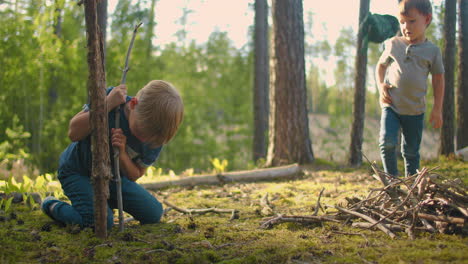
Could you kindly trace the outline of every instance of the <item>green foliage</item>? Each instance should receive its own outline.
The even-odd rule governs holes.
[[[0,199],[0,208],[4,208],[3,209],[6,214],[9,210],[11,206],[12,202],[14,198],[15,197],[11,197],[6,200],[2,199],[1,201]]]
[[[106,78],[108,87],[118,85],[120,81],[126,53],[134,26],[140,22],[145,23],[137,36],[131,58],[131,69],[127,76],[128,94],[133,95],[150,80],[163,79],[172,82],[182,94],[185,106],[185,119],[177,135],[166,147],[158,162],[158,166],[180,172],[187,168],[193,168],[196,173],[211,169],[211,159],[216,158],[230,160],[229,169],[245,169],[253,166],[251,151],[253,123],[252,91],[253,79],[253,61],[252,44],[240,49],[235,48],[225,32],[213,32],[204,44],[196,44],[182,37],[190,10],[185,8],[179,24],[181,41],[162,46],[153,41],[155,35],[148,27],[150,19],[149,1],[138,1],[120,0],[113,14],[106,43]],[[76,1],[67,0],[53,1],[29,1],[3,2],[0,11],[0,65],[8,65],[0,73],[2,87],[0,111],[0,127],[11,129],[0,135],[0,156],[9,155],[12,161],[19,158],[26,159],[43,173],[56,171],[59,155],[70,142],[67,135],[69,121],[87,101],[87,58],[83,8],[76,5]],[[312,34],[313,13],[309,13],[306,20],[306,61],[320,59],[325,62],[333,57],[337,62],[334,84],[326,84],[324,67],[312,63],[307,73],[308,107],[310,112],[330,114],[334,127],[351,118],[353,97],[355,45],[356,33],[349,28],[343,30],[335,44],[318,38]],[[366,112],[368,116],[380,116],[377,93],[369,92],[366,98]],[[439,32],[443,10],[435,7],[435,19],[428,34],[438,42],[441,38]],[[373,78],[376,59],[380,54],[380,46],[369,45],[369,79]],[[60,34],[54,29],[60,16],[62,22]]]
[[[22,159],[27,159],[30,157],[28,148],[24,142],[31,136],[29,132],[24,131],[24,127],[19,123],[19,119],[17,115],[14,115],[13,118],[12,128],[5,128],[5,135],[6,137],[3,142],[0,143],[0,161],[10,161]]]
[[[14,177],[10,177],[5,181],[0,180],[0,193],[7,194],[5,195],[11,194],[18,193],[23,196],[23,200],[29,207],[33,209],[39,206],[34,199],[33,195],[37,195],[43,198],[47,196],[53,194],[56,198],[64,197],[64,195],[59,182],[53,179],[53,176],[50,174],[45,174],[37,177],[33,180],[24,174],[21,182],[17,182]],[[11,197],[7,200],[0,200],[5,203],[5,207],[9,207],[11,202],[9,199],[14,199]]]

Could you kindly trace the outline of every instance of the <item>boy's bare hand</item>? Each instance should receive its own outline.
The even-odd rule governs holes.
[[[126,141],[126,137],[123,133],[122,129],[120,129],[112,128],[111,132],[112,134],[111,140],[112,146],[119,148],[120,153],[122,153],[125,151]]]
[[[436,109],[433,109],[431,113],[430,120],[429,120],[431,124],[434,128],[440,128],[442,126],[443,122],[442,115],[441,111],[437,111]]]
[[[116,107],[126,102],[127,88],[126,84],[122,84],[118,86],[113,88],[111,92],[107,95],[106,99],[108,110],[109,111],[110,111]]]
[[[392,87],[392,86],[386,83],[382,83],[381,85],[380,83],[380,100],[382,103],[391,104],[392,102],[391,97],[389,93],[389,89],[393,88]]]

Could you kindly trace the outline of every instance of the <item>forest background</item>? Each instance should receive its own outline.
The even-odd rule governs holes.
[[[246,169],[261,165],[262,161],[254,163],[252,157],[253,121],[253,20],[249,29],[250,40],[247,45],[237,48],[226,32],[214,30],[206,41],[201,43],[187,38],[187,17],[192,10],[182,6],[182,16],[175,23],[179,29],[173,33],[177,40],[161,47],[153,41],[158,32],[153,29],[158,21],[158,1],[141,1],[119,0],[113,13],[109,13],[109,27],[106,45],[106,81],[108,86],[118,85],[121,75],[121,70],[133,27],[140,21],[144,23],[137,36],[132,54],[131,69],[127,78],[129,94],[133,95],[151,79],[163,79],[172,82],[181,92],[185,105],[185,116],[183,124],[174,140],[166,147],[156,166],[179,173],[191,167],[196,172],[205,171],[212,167],[214,158],[228,161],[227,170]],[[59,154],[70,142],[67,136],[68,122],[73,115],[80,111],[87,98],[86,82],[88,74],[86,60],[86,40],[83,9],[75,1],[65,0],[47,1],[18,0],[14,1],[0,1],[0,84],[1,88],[0,123],[0,150],[1,170],[7,174],[16,172],[22,174],[24,169],[34,169],[40,173],[56,171]],[[352,115],[355,70],[354,66],[357,32],[350,26],[344,26],[334,44],[326,40],[316,40],[313,30],[314,14],[310,11],[304,11],[305,39],[305,51],[309,118],[313,148],[318,158],[343,161],[347,151]],[[383,47],[379,44],[370,43],[367,79],[365,147],[363,153],[374,152],[370,157],[378,159],[377,135],[380,112],[377,93],[373,83],[374,67]],[[442,4],[434,4],[434,20],[428,31],[428,38],[442,48],[443,8]],[[437,134],[430,132],[429,154],[422,153],[423,158],[436,156]],[[326,68],[321,62],[331,61],[332,56],[337,66],[333,69]],[[334,83],[327,82],[327,71],[333,71]],[[428,99],[428,107],[432,107],[432,100]],[[432,98],[431,88],[427,98]]]

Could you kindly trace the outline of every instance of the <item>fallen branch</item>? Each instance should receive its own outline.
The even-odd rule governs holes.
[[[378,222],[374,219],[366,215],[353,211],[349,210],[336,206],[330,206],[342,212],[356,216],[373,224],[375,224],[376,227],[391,237],[392,239],[395,238],[395,234],[390,231],[385,225],[381,223],[376,223]]]
[[[345,224],[349,224],[351,219],[355,219],[351,226],[369,229],[379,229],[392,238],[396,236],[392,231],[407,232],[409,239],[414,239],[417,231],[464,234],[467,232],[466,225],[468,218],[468,198],[466,198],[466,187],[460,179],[448,180],[439,175],[431,173],[434,169],[423,168],[418,173],[404,178],[392,178],[385,187],[371,190],[364,199],[353,197],[344,197],[348,202],[346,209],[339,206],[329,206],[337,209],[338,213],[332,215],[316,216],[320,203],[321,191],[314,212],[314,216],[285,216],[281,215],[264,219],[261,227],[266,228],[282,222],[313,223],[332,220]],[[385,185],[388,178],[383,174],[374,177]],[[367,222],[357,222],[357,217]],[[377,169],[373,166],[374,172],[379,173]]]
[[[322,208],[320,204],[320,200],[324,190],[326,189],[324,188],[323,187],[319,194],[316,205],[314,211],[313,215],[316,216],[318,213],[320,208]]]
[[[304,216],[284,215],[279,215],[275,217],[264,218],[263,222],[260,227],[265,229],[267,228],[271,228],[273,225],[285,222],[292,222],[305,224],[314,223],[319,223],[328,221],[331,222],[340,222],[340,221],[331,217],[327,216]]]
[[[163,200],[163,203],[168,206],[179,212],[190,215],[190,216],[194,214],[205,214],[210,212],[217,213],[230,213],[231,215],[231,219],[229,220],[238,219],[239,217],[239,211],[235,209],[222,209],[213,207],[209,208],[195,209],[189,209],[181,208],[177,206],[166,200]]]
[[[444,216],[437,216],[429,214],[421,213],[419,213],[418,216],[423,219],[434,221],[438,221],[450,223],[452,224],[463,225],[465,224],[465,219],[463,218],[454,217]]]
[[[172,181],[156,182],[152,183],[140,184],[145,188],[151,190],[156,190],[167,187],[173,186],[177,186],[181,187],[184,186],[207,185],[212,185],[223,184],[233,182],[253,182],[271,180],[292,178],[301,174],[302,170],[298,164],[293,164],[287,166],[263,169],[251,170],[247,171],[229,172],[217,174],[205,175],[192,176]]]

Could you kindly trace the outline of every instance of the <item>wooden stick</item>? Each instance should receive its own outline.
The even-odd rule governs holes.
[[[374,219],[366,215],[353,211],[349,210],[336,206],[329,206],[331,207],[348,214],[354,215],[367,221],[373,224],[375,224],[377,221]],[[383,223],[378,223],[377,222],[376,227],[388,235],[393,239],[396,235],[389,230]]]
[[[419,176],[415,181],[412,188],[408,191],[408,194],[402,202],[389,214],[377,221],[374,225],[378,225],[377,224],[382,222],[386,219],[394,214],[402,207],[403,207],[410,198],[413,192],[416,188],[418,185],[419,181],[421,181],[425,175],[427,171],[427,169],[425,168],[423,168]]]
[[[386,224],[386,227],[391,230],[395,232],[400,232],[406,230],[404,229],[409,227],[409,226],[401,224]],[[351,226],[353,227],[369,229],[374,229],[377,227],[371,227],[372,225],[372,223],[362,222],[353,222]],[[414,230],[428,231],[427,228],[423,227],[415,227]]]
[[[124,231],[124,225],[123,204],[122,191],[121,186],[121,182],[119,158],[120,153],[118,147],[113,147],[114,155],[114,168],[116,185],[116,189],[118,209],[119,227],[119,231]],[[129,61],[130,55],[136,35],[138,28],[143,24],[139,22],[139,24],[135,26],[132,37],[126,56],[125,64],[122,75],[121,84],[125,84],[127,72],[129,71]],[[115,109],[115,127],[116,129],[120,128],[120,111],[123,111],[124,107],[124,103]]]
[[[378,178],[382,183],[386,188],[389,184],[386,175],[382,175],[377,169],[374,165],[375,164],[371,163],[369,159],[363,153],[363,155],[365,158],[370,164],[372,169]],[[394,199],[398,199],[398,196],[394,189],[390,188],[387,191],[390,196]]]
[[[222,209],[213,207],[209,208],[197,209],[189,209],[181,208],[177,206],[166,200],[163,200],[163,203],[177,211],[186,214],[190,215],[195,214],[205,214],[210,212],[219,213],[230,213],[231,215],[231,220],[238,218],[238,215],[239,211],[235,209]]]
[[[464,225],[465,223],[465,219],[463,218],[454,217],[444,216],[437,216],[429,214],[421,213],[419,213],[418,216],[420,218],[433,221],[438,221],[445,222],[453,224]]]
[[[264,218],[263,220],[267,220],[261,224],[261,228],[271,228],[273,225],[285,222],[307,223],[320,223],[326,221],[337,222],[339,223],[340,221],[330,217],[324,216],[305,216],[285,215],[279,215],[275,217]]]
[[[313,215],[314,216],[315,216],[318,214],[320,207],[321,209],[320,200],[324,190],[326,189],[324,188],[323,187],[319,194],[316,205]]]

